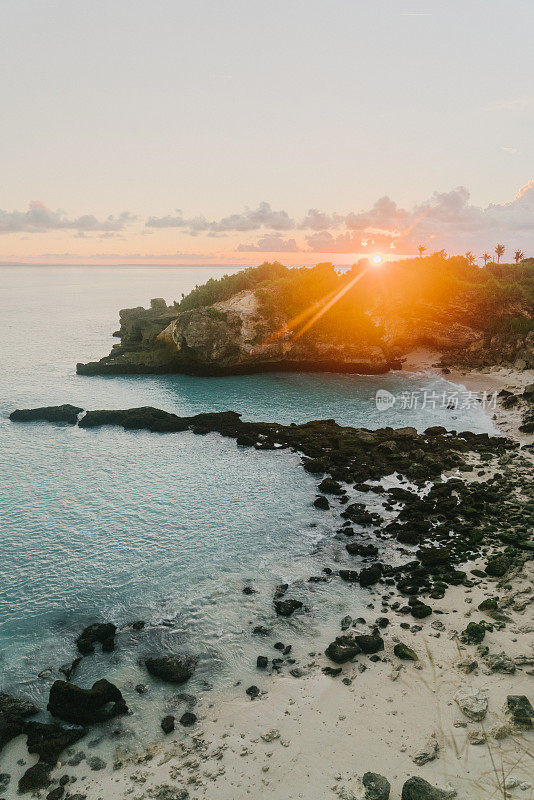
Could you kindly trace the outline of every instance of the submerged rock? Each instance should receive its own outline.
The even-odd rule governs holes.
[[[286,599],[284,600],[275,600],[274,605],[275,611],[278,616],[289,617],[296,611],[304,607],[301,601],[294,599]]]
[[[174,731],[175,725],[175,718],[171,715],[167,715],[162,719],[161,723],[161,727],[164,733],[168,734]]]
[[[164,681],[179,684],[183,683],[189,679],[194,673],[196,664],[196,660],[189,656],[168,655],[159,657],[150,657],[145,660],[145,666],[150,674]]]

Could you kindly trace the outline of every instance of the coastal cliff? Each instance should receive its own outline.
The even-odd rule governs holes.
[[[477,368],[505,364],[520,370],[534,368],[534,332],[532,324],[532,303],[527,292],[499,294],[493,286],[449,283],[458,263],[449,258],[441,267],[450,269],[444,289],[439,267],[430,259],[413,260],[423,263],[428,274],[421,273],[422,263],[399,262],[386,265],[380,276],[363,264],[341,275],[329,263],[312,269],[288,269],[277,264],[268,264],[197,287],[191,294],[169,307],[162,298],[152,299],[150,309],[140,307],[120,310],[120,328],[115,334],[120,340],[102,360],[77,365],[78,374],[177,373],[213,375],[276,371],[329,371],[377,374],[401,367],[403,358],[421,346],[433,351],[443,367],[458,365]]]

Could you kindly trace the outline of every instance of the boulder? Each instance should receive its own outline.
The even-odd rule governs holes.
[[[521,726],[528,727],[532,727],[532,719],[534,716],[534,710],[528,698],[524,695],[509,695],[507,698],[507,711],[512,717],[514,723]]]
[[[434,787],[427,781],[419,777],[410,777],[404,784],[402,790],[401,800],[450,800],[451,794],[438,788]]]
[[[328,499],[323,495],[318,495],[314,501],[314,506],[321,510],[329,510],[330,506]]]
[[[46,788],[50,785],[51,781],[50,777],[51,765],[44,762],[39,761],[27,770],[20,778],[18,784],[18,791],[20,795],[27,792],[36,792],[41,789]]]
[[[354,636],[354,640],[363,653],[368,654],[374,654],[380,651],[384,650],[384,641],[381,636],[374,634],[363,634]]]
[[[511,563],[510,559],[505,554],[498,554],[500,555],[495,555],[488,559],[485,570],[487,574],[493,577],[503,577],[510,567]]]
[[[354,570],[347,570],[343,569],[339,571],[339,575],[341,579],[347,582],[358,582],[359,577],[359,573]]]
[[[469,688],[470,687],[462,687],[455,694],[454,699],[461,710],[467,717],[473,721],[480,721],[486,716],[488,709],[488,701],[487,696],[483,691]]]
[[[399,643],[394,646],[394,654],[399,658],[405,660],[417,661],[418,657],[414,650],[405,644],[403,643]]]
[[[370,567],[362,569],[359,575],[359,582],[362,587],[367,587],[371,586],[375,584],[379,581],[381,577],[382,571],[379,565],[377,564]]]
[[[362,781],[365,791],[364,800],[389,800],[391,787],[389,781],[383,776],[379,774],[371,772],[366,772],[363,776]]]
[[[413,617],[417,619],[423,619],[432,614],[432,608],[429,606],[421,602],[418,602],[411,606],[410,612]]]
[[[191,726],[196,723],[197,719],[196,715],[191,712],[185,712],[180,718],[180,725],[187,727]]]
[[[327,477],[319,484],[319,491],[325,494],[329,494],[340,495],[344,493],[344,491],[340,484],[335,480],[331,478]]]
[[[333,642],[329,644],[325,651],[325,653],[334,663],[341,664],[345,663],[362,652],[361,647],[355,642],[354,637],[345,635],[337,637]]]
[[[59,680],[55,681],[51,688],[47,708],[52,715],[69,722],[81,725],[101,722],[116,716],[128,713],[128,709],[120,690],[113,684],[103,679],[94,683],[91,689],[83,689],[74,684]]]
[[[179,684],[184,683],[194,674],[196,663],[195,659],[189,656],[168,655],[159,657],[150,657],[145,660],[145,666],[148,672],[155,677],[167,682]]]
[[[485,626],[481,623],[470,622],[460,635],[460,638],[463,643],[472,644],[480,644],[485,636],[486,630]]]

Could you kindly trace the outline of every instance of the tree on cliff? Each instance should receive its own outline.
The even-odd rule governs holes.
[[[525,254],[521,249],[520,251],[519,249],[515,251],[514,258],[515,262],[518,263],[523,260],[524,256],[525,258]]]
[[[426,247],[424,245],[420,245],[418,246],[419,256],[422,258],[425,251],[426,251]]]
[[[503,255],[505,251],[505,246],[502,244],[497,244],[496,249],[495,247],[495,252],[497,256],[497,263],[500,263],[500,259]]]
[[[465,254],[465,258],[466,258],[469,265],[473,265],[475,262],[475,257],[472,251],[467,251]]]
[[[484,265],[486,266],[487,262],[491,260],[491,256],[489,253],[485,252],[484,253],[480,258],[484,261]]]

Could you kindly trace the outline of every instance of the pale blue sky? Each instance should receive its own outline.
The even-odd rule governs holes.
[[[508,202],[534,175],[533,0],[270,0],[269,4],[252,0],[10,0],[3,4],[0,31],[1,99],[0,151],[2,155],[0,210],[24,212],[30,201],[39,201],[73,219],[90,213],[99,219],[129,211],[139,219],[113,244],[117,251],[139,251],[140,244],[150,252],[207,251],[209,242],[174,228],[142,233],[147,217],[173,215],[180,208],[185,218],[219,219],[265,202],[297,219],[313,207],[329,214],[362,211],[386,194],[405,209],[463,185],[470,191],[470,202],[478,207]],[[57,247],[101,249],[101,243],[73,242],[75,231],[24,227],[12,234],[7,224],[0,253],[31,253]],[[248,234],[216,241],[219,250],[256,242],[258,235]]]

